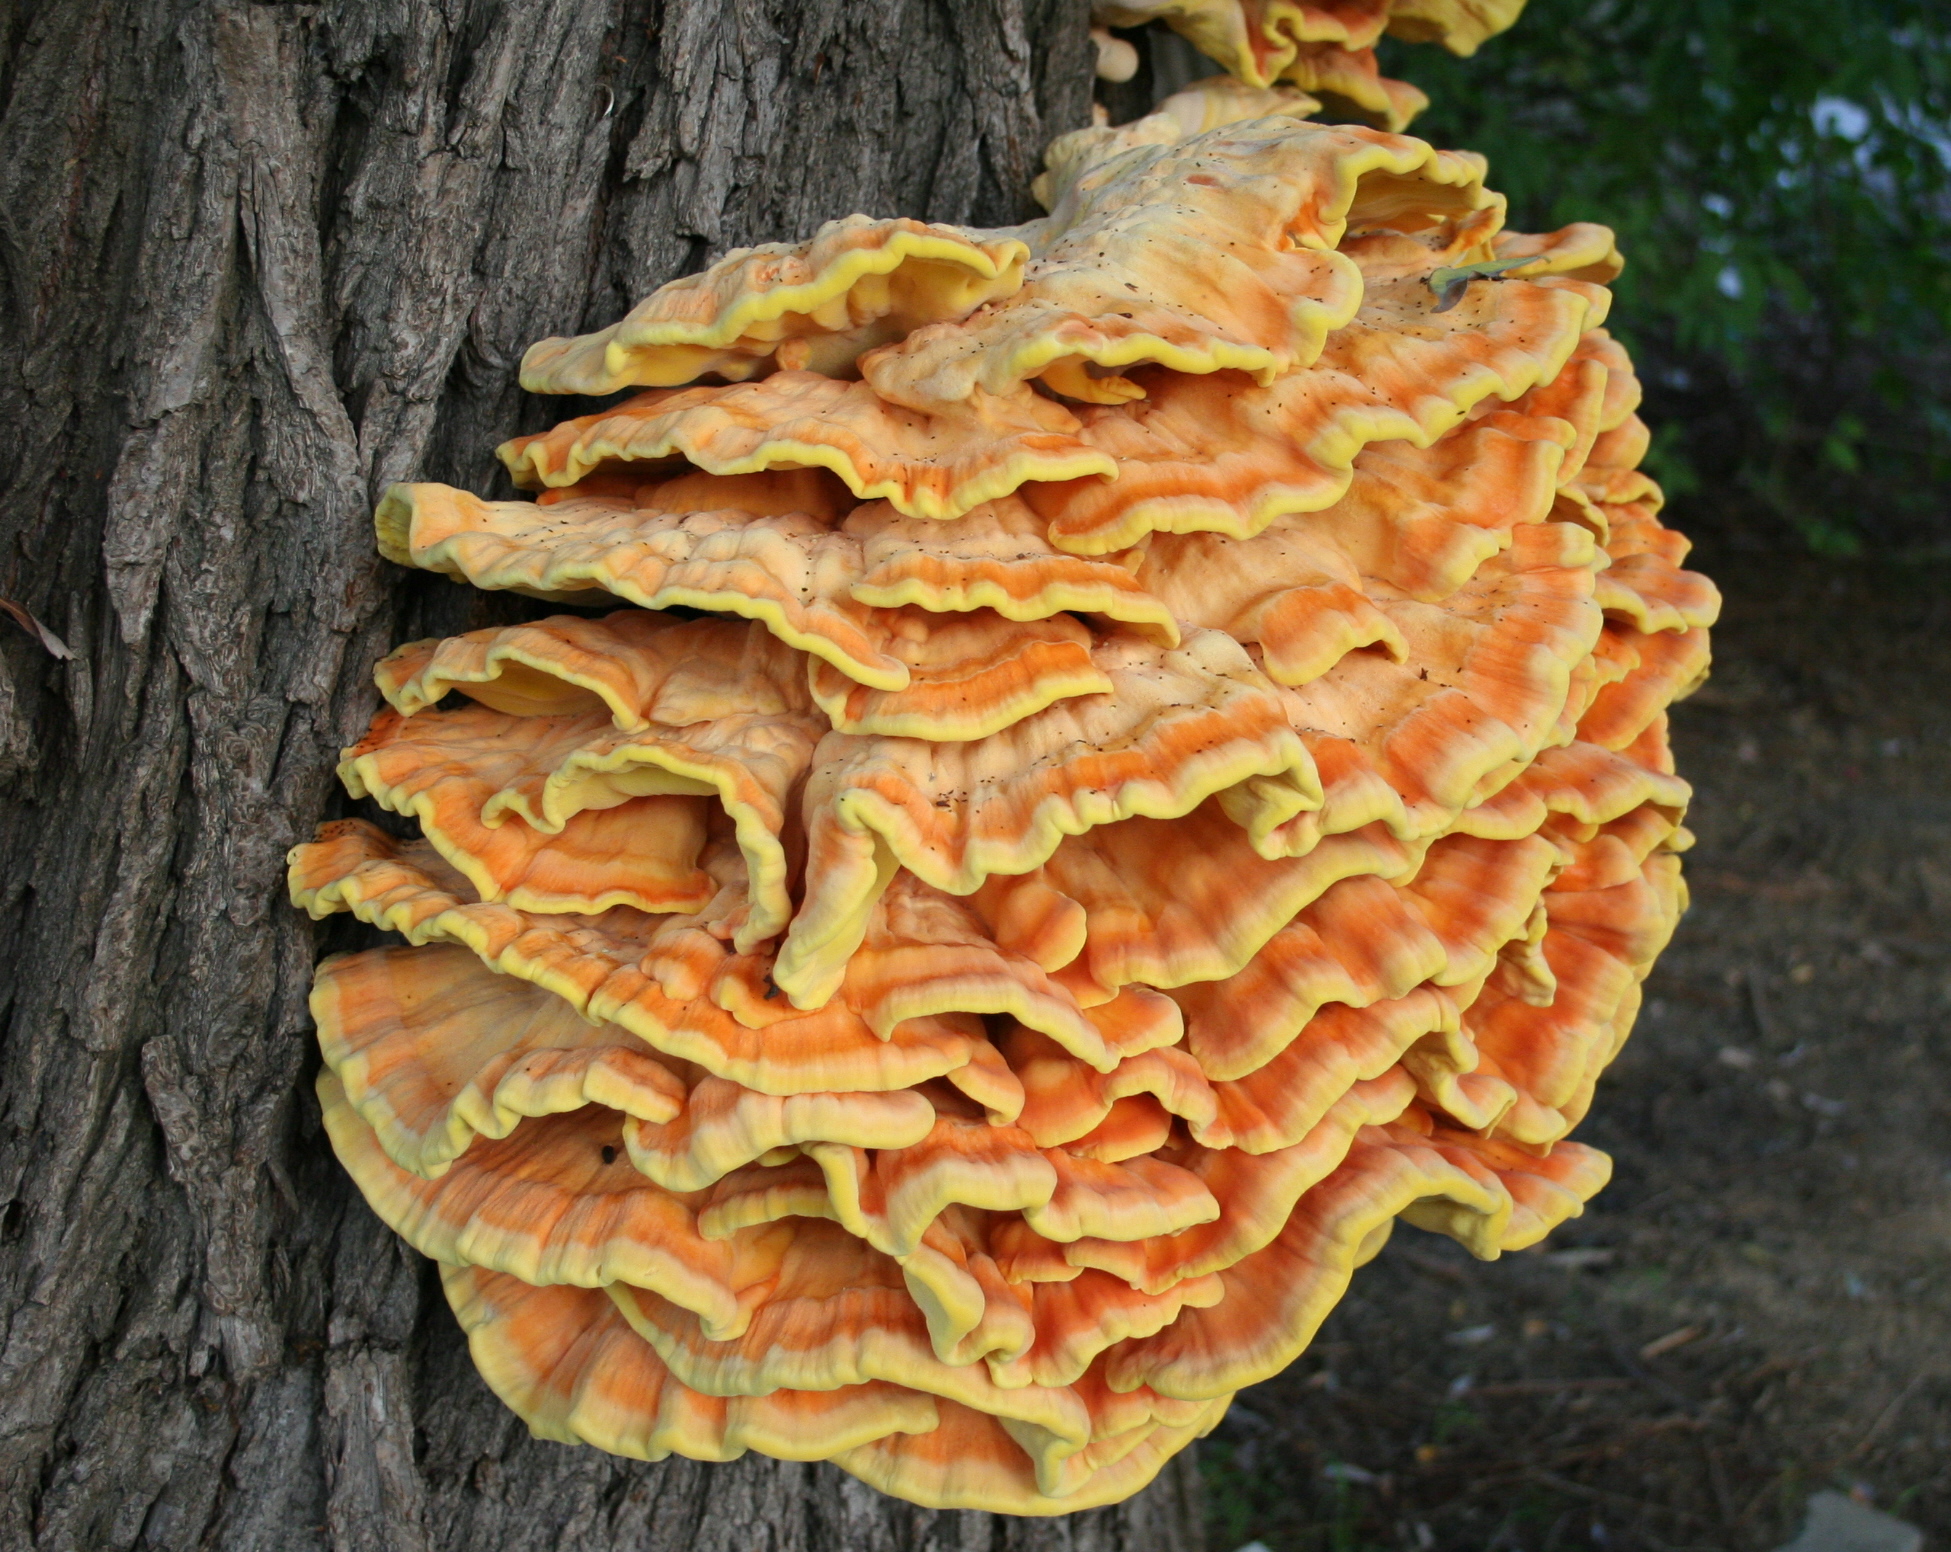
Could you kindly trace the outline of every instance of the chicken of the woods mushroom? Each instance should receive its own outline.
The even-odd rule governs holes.
[[[484,1378],[538,1435],[639,1457],[823,1459],[913,1502],[1045,1515],[1123,1499],[1299,1351],[1399,1217],[1488,1257],[1537,1242],[1605,1183],[1607,1158],[1570,1140],[1682,907],[1687,785],[1673,773],[1663,709],[1704,675],[1715,593],[1659,518],[1630,362],[1602,327],[1618,258],[1604,229],[1512,234],[1480,160],[1376,128],[1310,124],[1264,78],[1206,84],[1135,124],[1068,136],[1051,153],[1046,218],[1006,232],[853,216],[667,285],[602,333],[533,346],[522,379],[536,392],[644,392],[500,449],[524,501],[397,485],[376,515],[388,559],[558,603],[549,618],[400,647],[376,671],[387,705],[340,768],[350,792],[419,822],[417,840],[342,819],[291,853],[292,896],[316,916],[345,910],[405,941],[325,960],[313,996],[330,1141],[378,1215],[435,1260]],[[1390,8],[1266,4],[1107,7],[1106,18],[1340,18],[1342,45],[1365,45]],[[1394,26],[1441,32],[1437,5],[1394,5]]]
[[[1525,0],[1096,0],[1092,12],[1099,53],[1097,71],[1101,79],[1126,80],[1138,69],[1137,51],[1109,31],[1161,20],[1227,69],[1230,77],[1251,88],[1285,86],[1319,96],[1341,114],[1400,131],[1429,101],[1414,86],[1380,75],[1375,46],[1385,32],[1411,42],[1437,42],[1454,54],[1470,56],[1484,40],[1514,24]]]

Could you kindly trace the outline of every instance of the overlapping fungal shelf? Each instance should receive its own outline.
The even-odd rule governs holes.
[[[1410,42],[1436,42],[1456,55],[1469,56],[1489,37],[1511,26],[1523,9],[1524,0],[1096,0],[1091,13],[1100,27],[1134,27],[1162,20],[1227,69],[1229,76],[1250,89],[1282,88],[1314,94],[1339,113],[1400,131],[1429,103],[1416,87],[1381,75],[1375,47],[1385,32]]]
[[[1489,1257],[1537,1242],[1604,1184],[1606,1157],[1570,1140],[1682,907],[1685,786],[1669,758],[1664,707],[1702,677],[1716,596],[1659,517],[1630,363],[1602,327],[1617,260],[1602,229],[1510,234],[1479,160],[1383,131],[1267,117],[1206,129],[1198,101],[1058,148],[1047,219],[1004,233],[857,216],[668,285],[602,334],[536,345],[523,378],[537,392],[649,391],[501,449],[522,501],[429,485],[396,486],[376,518],[388,558],[577,611],[398,649],[376,671],[387,705],[341,767],[348,790],[419,823],[413,841],[346,819],[291,854],[292,896],[316,916],[347,910],[404,941],[324,962],[314,993],[330,1139],[376,1212],[434,1259],[487,1382],[542,1436],[641,1457],[824,1459],[917,1503],[1045,1515],[1122,1499],[1221,1417],[1233,1393],[1291,1363],[1399,1216]],[[1430,273],[1501,257],[1528,260],[1440,309]]]

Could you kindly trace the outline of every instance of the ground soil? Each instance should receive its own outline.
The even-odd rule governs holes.
[[[1673,717],[1681,769],[1695,784],[1692,910],[1649,984],[1645,1011],[1579,1135],[1615,1156],[1613,1185],[1541,1250],[1479,1264],[1447,1240],[1402,1228],[1291,1371],[1242,1395],[1224,1428],[1203,1446],[1213,1552],[1261,1539],[1275,1552],[1699,1549],[1764,1552],[1792,1538],[1812,1490],[1838,1486],[1924,1527],[1933,1547],[1951,1546],[1951,631],[1951,569],[1732,555],[1697,557],[1728,593],[1712,680]]]

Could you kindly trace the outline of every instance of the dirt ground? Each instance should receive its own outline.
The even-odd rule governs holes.
[[[1794,1536],[1811,1490],[1838,1486],[1924,1527],[1929,1547],[1951,1548],[1951,720],[1951,568],[1696,555],[1729,595],[1711,682],[1674,714],[1681,771],[1695,783],[1692,910],[1649,984],[1645,1012],[1579,1135],[1615,1156],[1615,1183],[1541,1250],[1480,1264],[1448,1241],[1405,1228],[1358,1280],[1311,1350],[1287,1374],[1242,1394],[1226,1425],[1202,1446],[1213,1552],[1261,1539],[1275,1552],[1557,1552],[1578,1548],[1766,1552]]]

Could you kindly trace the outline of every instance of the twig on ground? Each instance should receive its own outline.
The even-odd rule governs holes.
[[[1668,1333],[1643,1345],[1637,1354],[1641,1360],[1650,1360],[1699,1339],[1703,1329],[1695,1325],[1688,1325]]]
[[[1709,1484],[1719,1515],[1723,1533],[1732,1536],[1736,1527],[1735,1512],[1720,1453],[1704,1434],[1699,1439]]]
[[[1762,985],[1762,975],[1758,968],[1749,965],[1742,973],[1749,1011],[1757,1034],[1765,1046],[1773,1047],[1781,1043],[1777,1040],[1778,1030],[1768,1005]]]
[[[1672,1404],[1682,1409],[1692,1418],[1697,1412],[1699,1404],[1672,1385],[1653,1374],[1640,1364],[1617,1338],[1608,1338],[1608,1345],[1616,1362],[1625,1373],[1654,1391]]]
[[[1491,1383],[1473,1386],[1469,1395],[1494,1397],[1557,1393],[1562,1391],[1622,1390],[1636,1388],[1640,1383],[1637,1379],[1615,1376],[1549,1379]]]
[[[1736,1530],[1747,1524],[1769,1498],[1778,1492],[1784,1480],[1791,1475],[1793,1468],[1787,1468],[1773,1473],[1742,1510],[1735,1523]]]
[[[1529,1468],[1524,1474],[1529,1480],[1589,1501],[1611,1503],[1649,1513],[1664,1515],[1674,1519],[1704,1525],[1712,1523],[1704,1516],[1675,1506],[1661,1504],[1604,1489],[1594,1488],[1540,1468]]]
[[[1841,1458],[1845,1462],[1853,1462],[1862,1459],[1878,1439],[1896,1419],[1905,1405],[1929,1376],[1920,1372],[1912,1377],[1880,1413],[1854,1447]]]

